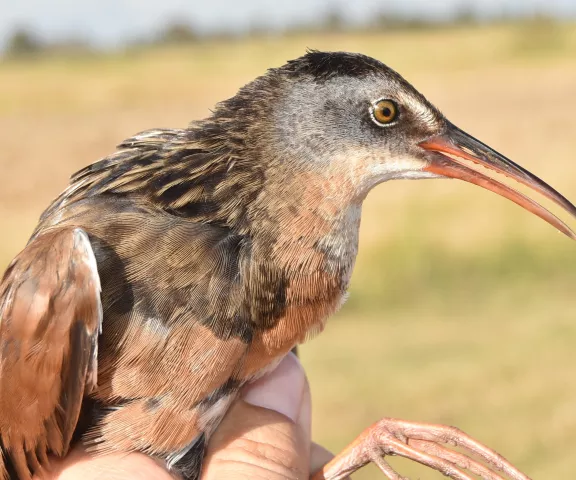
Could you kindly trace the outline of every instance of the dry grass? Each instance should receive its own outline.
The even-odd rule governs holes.
[[[302,350],[314,391],[316,437],[335,450],[340,448],[368,424],[383,415],[456,424],[500,450],[536,478],[571,478],[576,468],[576,386],[572,366],[576,363],[573,288],[576,275],[576,251],[571,243],[542,222],[492,194],[458,182],[436,181],[432,182],[398,182],[380,186],[367,201],[363,221],[361,247],[350,303],[329,325],[325,333]],[[305,47],[360,51],[377,56],[404,74],[457,124],[543,177],[570,198],[576,199],[575,133],[576,129],[576,28],[570,24],[554,30],[554,41],[536,49],[529,30],[513,27],[404,34],[276,38],[195,46],[190,48],[141,52],[92,59],[52,59],[34,63],[0,63],[0,226],[0,269],[24,244],[40,212],[64,186],[70,173],[111,151],[114,145],[134,132],[156,126],[181,126],[208,113],[210,107],[266,68],[302,53]],[[433,478],[407,464],[406,473]]]
[[[528,302],[518,290],[513,304],[506,298],[473,312],[463,306],[437,311],[422,306],[411,311],[365,316],[346,315],[328,325],[323,335],[303,350],[304,363],[308,365],[315,406],[315,435],[318,440],[338,450],[350,441],[350,435],[384,415],[423,421],[430,421],[457,425],[508,456],[536,479],[571,478],[575,468],[574,451],[576,444],[576,383],[574,379],[574,343],[576,336],[572,302],[565,295],[553,295],[544,302],[535,297]],[[439,478],[407,464],[403,472],[414,478]]]

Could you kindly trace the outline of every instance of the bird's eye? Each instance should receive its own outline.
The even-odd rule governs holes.
[[[382,126],[388,125],[395,121],[398,115],[398,109],[395,103],[390,100],[383,99],[379,100],[373,104],[370,111],[372,119],[377,125]]]

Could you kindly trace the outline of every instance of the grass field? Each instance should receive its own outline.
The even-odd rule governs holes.
[[[573,478],[576,467],[576,327],[575,317],[576,246],[541,221],[495,195],[457,181],[397,182],[380,186],[366,201],[359,256],[348,304],[320,336],[301,350],[310,377],[315,405],[315,439],[338,451],[367,425],[383,416],[454,424],[497,449],[536,479]],[[300,36],[215,43],[84,58],[53,58],[36,61],[0,63],[0,269],[25,243],[42,209],[65,186],[68,174],[110,152],[120,140],[149,127],[178,127],[205,115],[215,102],[234,94],[237,88],[269,67],[301,54],[307,48],[360,51],[375,56],[401,72],[442,109],[453,122],[542,177],[574,201],[576,195],[576,24],[557,26],[508,26],[390,34]],[[403,472],[418,478],[440,478],[403,462]],[[356,478],[372,478],[375,472],[369,469]]]

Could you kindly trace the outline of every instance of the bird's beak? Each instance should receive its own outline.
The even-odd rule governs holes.
[[[429,155],[429,164],[423,170],[440,176],[460,179],[492,191],[512,201],[538,216],[571,238],[576,240],[576,234],[562,221],[543,207],[523,194],[494,179],[468,167],[463,160],[471,161],[515,180],[546,196],[576,218],[576,207],[562,195],[546,183],[528,171],[461,130],[455,126],[450,124],[446,132],[440,135],[432,137],[419,144],[421,148],[434,154]]]

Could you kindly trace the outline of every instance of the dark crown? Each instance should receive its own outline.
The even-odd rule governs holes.
[[[289,61],[281,70],[296,74],[313,76],[316,80],[323,81],[339,76],[360,77],[364,77],[374,74],[390,73],[390,69],[380,61],[365,55],[355,53],[341,52],[323,52],[315,50],[308,50],[305,55],[297,59]]]

